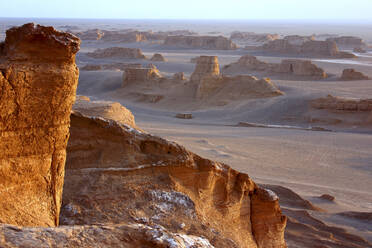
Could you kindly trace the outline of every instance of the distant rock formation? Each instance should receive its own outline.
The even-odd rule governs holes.
[[[152,61],[156,61],[165,62],[167,61],[163,56],[162,54],[156,53],[155,53],[150,60]]]
[[[328,96],[324,98],[320,98],[316,99],[311,102],[311,107],[317,109],[339,110],[342,111],[356,111],[363,112],[368,111],[366,112],[372,111],[372,99],[352,99],[346,98],[336,97],[329,95]]]
[[[87,56],[94,58],[118,58],[137,59],[144,59],[146,58],[143,54],[140,48],[134,48],[114,47],[109,47],[111,48],[99,49],[98,49],[92,52],[87,53]]]
[[[339,51],[336,43],[332,41],[327,41],[307,40],[299,39],[296,37],[292,39],[279,39],[271,41],[258,48],[264,51],[276,54],[281,54],[298,56],[321,57],[348,58],[352,58],[357,57],[351,53]]]
[[[336,37],[328,38],[327,41],[331,41],[336,43],[338,47],[345,49],[364,48],[368,47],[367,46],[363,40],[362,38],[351,36],[343,36],[339,37]]]
[[[359,72],[354,69],[344,69],[342,73],[341,80],[349,81],[358,80],[369,80],[369,77],[360,72]]]
[[[0,103],[0,187],[1,191],[0,212],[0,222],[25,226],[58,226],[64,176],[64,171],[66,152],[66,147],[69,135],[70,114],[72,105],[74,101],[79,72],[75,63],[75,54],[79,51],[80,39],[70,34],[57,31],[52,27],[46,27],[30,23],[22,26],[9,29],[6,33],[6,40],[0,47],[4,47],[0,56],[0,86],[1,90]]]
[[[235,44],[229,39],[225,37],[221,36],[186,36],[180,35],[182,36],[169,36],[165,39],[164,44],[166,46],[171,46],[183,48],[197,48],[201,49],[220,50],[233,50],[237,48],[236,44]]]
[[[365,48],[357,47],[353,49],[353,52],[360,53],[364,53],[368,52],[364,49]]]
[[[85,31],[81,32],[73,33],[77,36],[82,40],[100,40],[104,36],[104,32],[102,30],[96,29],[92,29]]]
[[[236,77],[222,76],[220,73],[218,58],[215,56],[199,56],[195,69],[190,79],[190,82],[195,85],[196,89],[195,96],[200,99],[202,98],[206,98],[220,90],[226,94],[237,95],[247,95],[264,97],[281,95],[282,94],[272,82],[268,79],[262,79],[260,80],[255,77],[244,75],[234,76]],[[220,89],[224,88],[224,90]]]
[[[281,37],[277,34],[260,34],[252,32],[243,32],[235,31],[231,33],[230,39],[233,40],[241,40],[259,43],[263,43],[274,40],[278,39]]]
[[[236,62],[225,66],[223,69],[224,72],[247,71],[264,71],[268,73],[285,73],[285,74],[298,76],[307,77],[315,79],[322,79],[328,77],[324,70],[318,67],[309,60],[289,59],[282,60],[280,64],[274,63],[268,63],[258,60],[255,56],[249,55],[244,55]]]
[[[173,76],[173,79],[179,81],[183,81],[187,80],[187,79],[184,74],[184,72],[177,72],[179,73],[175,73]]]
[[[224,164],[201,158],[177,144],[115,122],[96,117],[87,117],[75,112],[71,117],[71,138],[67,149],[68,154],[66,166],[66,181],[64,191],[64,202],[61,220],[64,225],[85,225],[87,230],[98,224],[106,226],[111,231],[105,240],[107,246],[111,240],[116,241],[118,222],[122,227],[120,237],[131,235],[129,241],[121,240],[130,247],[134,244],[143,244],[148,241],[151,247],[163,247],[173,240],[172,247],[185,247],[186,242],[202,242],[200,247],[253,247],[286,247],[284,239],[285,217],[281,214],[277,195],[257,186],[247,175],[236,171]],[[90,241],[93,237],[84,239],[79,242]],[[81,230],[81,232],[90,236],[87,231]],[[133,223],[130,228],[127,223]],[[70,239],[75,239],[74,233]]]
[[[123,82],[122,87],[126,87],[130,84],[135,83],[148,82],[155,81],[162,78],[162,76],[158,70],[154,65],[152,65],[148,68],[126,68],[123,75]]]
[[[290,36],[285,36],[283,39],[287,41],[288,41],[289,44],[294,45],[301,45],[305,42],[312,41],[316,40],[314,36],[308,36],[292,35],[288,35]]]
[[[174,116],[177,118],[182,119],[192,119],[193,117],[191,113],[178,113]]]
[[[139,68],[143,66],[141,64],[131,63],[112,63],[110,64],[88,64],[80,68],[80,70],[87,71],[109,70],[123,71],[128,68]]]

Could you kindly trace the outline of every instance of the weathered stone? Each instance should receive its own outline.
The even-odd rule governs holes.
[[[94,58],[120,58],[139,59],[144,59],[146,58],[143,54],[140,48],[134,48],[114,47],[109,47],[111,48],[99,49],[89,53],[87,53],[87,56]]]
[[[356,69],[344,69],[342,73],[341,80],[349,81],[356,80],[368,80],[369,78],[369,77],[360,72],[356,71],[354,70]]]
[[[64,175],[64,169],[67,143],[69,136],[69,128],[71,107],[74,101],[79,72],[75,63],[75,54],[79,51],[80,39],[70,34],[57,31],[52,27],[46,27],[30,23],[19,27],[12,28],[7,31],[0,67],[0,86],[2,90],[0,94],[0,188],[1,199],[0,204],[0,222],[26,226],[58,226]]]
[[[221,36],[186,36],[180,35],[182,36],[169,36],[165,39],[164,44],[164,45],[169,46],[174,46],[184,48],[199,48],[217,50],[233,50],[237,48],[236,44],[235,44],[229,39],[225,37]]]
[[[158,61],[163,62],[168,61],[163,57],[164,56],[158,53],[157,53],[155,54],[154,54],[152,58],[149,60],[154,61]]]

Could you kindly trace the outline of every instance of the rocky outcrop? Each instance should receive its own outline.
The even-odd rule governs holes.
[[[98,49],[92,52],[87,53],[87,56],[94,58],[118,58],[137,59],[144,59],[146,58],[143,54],[140,48],[134,48],[114,47],[109,47],[111,48],[99,49]]]
[[[223,72],[227,72],[231,73],[243,71],[263,71],[269,74],[278,73],[303,77],[308,77],[314,79],[322,79],[328,77],[324,70],[318,67],[310,61],[308,60],[290,59],[282,60],[280,64],[274,63],[268,63],[258,60],[255,56],[249,55],[243,55],[237,62],[227,65],[223,68]]]
[[[153,61],[157,61],[164,62],[168,61],[163,57],[164,56],[158,53],[157,53],[155,54],[154,54],[150,60]]]
[[[220,69],[217,56],[201,56],[196,59],[196,65],[194,71],[191,76],[190,80],[193,81],[199,81],[203,78],[208,77],[219,77],[220,75]]]
[[[177,72],[179,73],[175,73],[172,78],[177,81],[183,81],[187,80],[187,79],[184,74],[184,72]]]
[[[76,100],[73,106],[73,110],[83,114],[87,116],[99,116],[111,120],[115,121],[121,124],[127,125],[131,127],[136,128],[134,117],[131,111],[126,108],[117,102],[105,101],[92,101],[88,98],[87,100],[84,96],[79,96]]]
[[[1,196],[0,207],[0,222],[26,226],[58,226],[64,175],[64,169],[67,143],[69,135],[70,112],[75,96],[79,73],[75,63],[75,54],[79,51],[80,39],[70,34],[57,31],[52,27],[45,27],[30,23],[19,27],[12,28],[7,31],[0,60],[0,105],[0,192]]]
[[[123,71],[128,68],[139,68],[143,66],[141,64],[131,63],[112,63],[110,64],[87,64],[84,66],[80,68],[80,70],[87,71],[109,70],[121,71]]]
[[[328,96],[324,98],[320,98],[316,99],[311,102],[311,107],[317,109],[337,110],[340,111],[357,111],[359,112],[372,111],[372,99],[355,99],[336,97],[329,95]]]
[[[242,40],[246,41],[259,43],[263,43],[274,40],[278,39],[281,37],[277,34],[260,34],[252,32],[244,32],[234,31],[236,32],[232,32],[230,38],[232,40]]]
[[[136,83],[150,82],[158,80],[162,78],[162,76],[158,70],[154,65],[149,66],[151,67],[145,68],[141,68],[143,67],[137,68],[126,68],[123,75],[123,82],[122,87],[125,87],[129,85],[129,84]]]
[[[276,54],[281,54],[299,56],[325,57],[344,58],[352,58],[357,57],[350,53],[339,51],[336,43],[332,41],[328,41],[306,40],[301,43],[299,39],[292,41],[289,39],[278,39],[269,42],[258,48],[264,51]]]
[[[135,31],[128,32],[112,31],[105,31],[102,40],[106,41],[115,42],[121,42],[125,43],[140,42],[147,41],[147,39],[146,35],[141,32]]]
[[[237,95],[241,96],[243,95],[257,97],[264,97],[281,95],[282,94],[272,82],[268,79],[262,79],[260,80],[255,77],[245,75],[241,75],[233,77],[227,76],[222,76],[220,72],[218,60],[217,56],[199,56],[195,69],[189,81],[196,86],[195,96],[200,99],[208,97],[220,91],[227,95]]]
[[[336,37],[328,38],[327,41],[335,42],[336,43],[338,47],[345,49],[362,48],[368,47],[367,46],[363,40],[362,38],[351,36],[342,36],[340,37]]]
[[[290,36],[285,36],[283,39],[287,41],[288,41],[289,44],[294,45],[301,45],[305,42],[316,40],[314,36],[306,36],[292,35],[288,35]]]
[[[203,248],[209,243],[215,247],[285,247],[284,232],[286,218],[281,214],[277,196],[259,187],[245,174],[240,173],[223,164],[202,158],[188,151],[183,147],[176,144],[118,123],[95,117],[86,117],[76,113],[71,115],[71,137],[68,148],[68,156],[66,166],[66,181],[64,191],[64,201],[61,220],[64,225],[110,225],[111,235],[116,236],[115,228],[130,222],[132,226],[143,227],[149,230],[158,230],[157,237],[192,237],[196,240],[204,239]],[[131,242],[141,242],[144,238],[141,230],[135,231],[122,230],[123,235],[137,233]],[[149,236],[153,231],[147,231]]]
[[[235,44],[229,39],[225,37],[221,36],[184,36],[180,35],[182,36],[169,36],[165,39],[164,44],[166,46],[172,46],[182,48],[197,48],[201,49],[222,50],[233,50],[237,48],[236,44]]]
[[[344,69],[342,73],[341,80],[349,81],[358,80],[368,80],[369,78],[369,77],[360,72],[359,72],[354,69]]]
[[[364,49],[365,48],[357,47],[353,49],[353,52],[360,53],[364,53],[368,52]]]

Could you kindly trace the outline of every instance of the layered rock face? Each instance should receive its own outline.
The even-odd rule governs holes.
[[[132,83],[150,82],[162,78],[161,74],[155,66],[151,66],[150,68],[129,68],[125,69],[123,76],[123,82],[122,87],[124,87]]]
[[[352,36],[340,36],[342,37],[338,37],[328,38],[327,41],[331,41],[336,43],[339,47],[343,48],[347,48],[351,49],[356,48],[363,48],[367,47],[367,46],[361,38]]]
[[[2,90],[0,94],[0,186],[1,190],[0,213],[0,222],[26,226],[58,226],[64,175],[64,169],[67,143],[69,135],[69,128],[71,107],[74,102],[79,73],[75,63],[75,54],[79,51],[80,39],[70,34],[57,31],[52,27],[44,27],[30,23],[20,27],[12,28],[7,31],[0,62],[0,86]]]
[[[196,64],[195,69],[191,76],[190,80],[193,81],[198,81],[206,77],[219,77],[220,75],[220,69],[217,56],[201,56],[196,59]]]
[[[294,45],[302,45],[304,42],[316,40],[314,36],[306,36],[292,35],[288,35],[290,36],[285,36],[283,39],[287,41],[288,41],[289,44]]]
[[[308,56],[322,56],[327,57],[348,58],[352,58],[356,56],[354,54],[339,51],[336,43],[332,41],[321,41],[311,40],[305,41],[301,43],[296,38],[296,42],[285,39],[276,39],[278,40],[271,41],[261,46],[261,49],[268,52],[282,54]]]
[[[225,37],[221,36],[169,36],[164,40],[164,45],[168,46],[172,46],[184,48],[199,48],[215,50],[233,50],[237,48],[236,44],[235,44],[229,39]]]
[[[310,61],[308,60],[290,59],[282,60],[280,64],[274,63],[268,63],[258,60],[255,56],[249,55],[243,55],[237,62],[227,65],[223,68],[223,72],[227,72],[242,71],[246,70],[251,71],[264,71],[268,73],[283,73],[298,76],[308,77],[312,78],[321,79],[326,78],[327,76],[323,69],[318,67]]]
[[[242,32],[236,31],[231,34],[230,39],[235,40],[243,40],[255,42],[266,42],[274,40],[279,39],[279,35],[277,34],[259,34],[252,32]]]
[[[147,58],[143,55],[141,49],[135,48],[133,48],[113,47],[109,47],[111,48],[99,49],[98,49],[90,53],[87,53],[87,56],[94,58],[120,58],[139,59],[143,59]]]
[[[154,54],[150,60],[153,61],[158,61],[163,62],[167,61],[163,56],[162,54],[157,53],[155,54]]]
[[[73,33],[77,36],[82,40],[100,40],[104,36],[104,32],[102,30],[96,29],[91,29],[83,32]]]
[[[369,77],[360,72],[356,71],[354,70],[356,69],[344,69],[342,73],[341,80],[349,81],[356,80],[368,80],[369,78]]]
[[[316,99],[311,102],[311,107],[318,109],[338,110],[345,111],[360,111],[358,112],[372,111],[372,99],[352,99],[330,96],[332,95],[328,95],[328,96],[324,98],[320,98]]]
[[[148,241],[147,247],[166,247],[171,237],[179,237],[172,247],[187,247],[185,241],[189,237],[200,242],[200,247],[249,247],[286,247],[284,239],[284,230],[286,219],[281,213],[276,196],[259,187],[245,174],[240,173],[223,164],[202,158],[174,143],[139,131],[128,126],[96,117],[87,117],[76,113],[71,115],[71,136],[68,148],[68,156],[66,166],[66,181],[64,191],[64,204],[61,219],[62,224],[87,225],[102,224],[110,226],[110,238],[106,242],[117,239],[117,227],[130,225],[140,230],[135,232],[123,230],[120,236],[133,235],[130,239],[123,239],[123,243],[143,244]],[[83,236],[93,237],[88,234]],[[143,236],[147,229],[147,235]]]

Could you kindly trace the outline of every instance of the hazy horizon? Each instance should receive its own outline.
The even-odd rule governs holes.
[[[317,0],[307,1],[285,0],[281,1],[273,0],[263,0],[259,1],[255,0],[248,1],[244,0],[234,0],[229,2],[218,0],[207,0],[203,1],[191,0],[176,3],[170,0],[158,0],[156,3],[145,0],[136,2],[132,1],[109,0],[104,2],[95,0],[90,1],[86,0],[75,1],[71,0],[60,1],[50,1],[40,0],[36,1],[18,0],[14,0],[1,7],[0,12],[0,17],[7,18],[36,18],[59,19],[126,19],[141,20],[145,19],[152,20],[203,20],[246,21],[263,21],[267,20],[296,21],[337,22],[372,22],[372,17],[369,12],[372,8],[372,2],[369,0],[356,0],[352,1],[348,0],[330,1]]]

